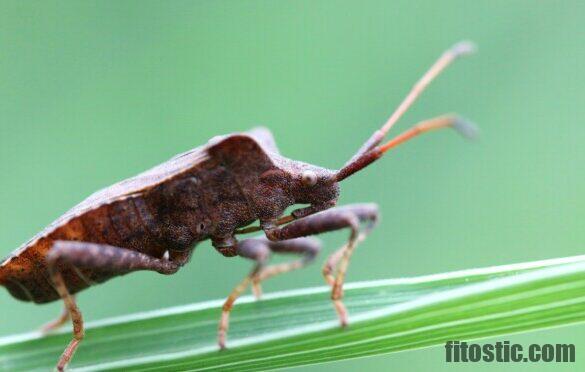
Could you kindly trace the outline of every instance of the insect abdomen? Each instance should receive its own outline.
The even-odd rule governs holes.
[[[29,243],[12,257],[8,258],[0,267],[0,283],[8,289],[12,296],[20,300],[41,303],[50,302],[60,298],[50,280],[46,258],[55,240],[76,241],[81,241],[119,246],[128,249],[162,255],[164,248],[154,242],[140,217],[136,212],[134,204],[130,199],[115,202],[110,205],[104,205],[73,218],[47,235]],[[61,272],[69,291],[73,294],[89,287],[94,284],[103,282],[120,274],[106,270],[95,271],[91,269],[67,266],[62,268]]]
[[[22,301],[40,303],[49,302],[58,299],[59,297],[49,280],[46,271],[46,266],[44,260],[44,255],[48,248],[53,243],[44,238],[34,243],[14,256],[9,257],[0,266],[0,284],[6,287],[12,296]]]

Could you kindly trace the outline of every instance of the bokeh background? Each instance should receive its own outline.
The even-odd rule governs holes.
[[[245,130],[260,123],[271,128],[284,155],[331,168],[340,167],[391,112],[411,86],[444,49],[462,38],[476,41],[480,53],[451,67],[431,88],[399,124],[394,133],[423,118],[455,110],[479,123],[483,138],[473,145],[448,132],[430,134],[394,151],[387,158],[343,184],[341,203],[372,201],[379,203],[383,214],[382,226],[360,247],[353,260],[349,275],[351,281],[416,275],[581,254],[585,245],[585,171],[585,101],[585,3],[578,1],[359,1],[162,1],[57,2],[1,1],[0,9],[0,256],[6,255],[62,213],[95,190],[132,175],[202,143],[214,135]],[[198,247],[191,264],[172,278],[144,272],[112,281],[79,296],[80,305],[88,320],[223,297],[251,266],[242,259],[224,259],[205,242]],[[522,370],[577,369],[584,366],[585,326],[575,326],[504,338],[520,343],[576,343],[577,365],[446,365],[442,347],[311,367],[307,370],[408,370],[499,369]],[[17,302],[0,290],[0,335],[30,330],[58,314],[61,305],[36,306]],[[266,291],[321,285],[319,264],[305,270],[267,282]],[[345,233],[324,236],[329,252],[344,239]]]

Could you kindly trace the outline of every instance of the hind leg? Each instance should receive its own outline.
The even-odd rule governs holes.
[[[55,272],[50,276],[57,291],[63,300],[68,313],[73,325],[73,338],[62,354],[57,365],[57,371],[63,371],[73,356],[79,344],[84,339],[84,327],[82,315],[73,296],[70,295],[68,291],[62,276],[60,272]]]
[[[188,256],[178,261],[172,261],[156,258],[140,253],[126,249],[105,245],[81,242],[65,241],[56,241],[47,257],[48,270],[55,289],[62,299],[73,325],[73,338],[61,356],[57,365],[57,371],[63,371],[72,358],[77,348],[84,337],[84,327],[83,318],[74,298],[70,293],[61,271],[67,267],[102,270],[110,270],[121,275],[132,271],[143,270],[150,270],[165,274],[174,274],[188,260]],[[55,324],[62,323],[63,315]]]

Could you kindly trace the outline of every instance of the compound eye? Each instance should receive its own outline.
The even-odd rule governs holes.
[[[315,172],[310,170],[306,170],[302,172],[301,179],[302,183],[306,186],[312,186],[316,184],[317,182],[317,176]]]

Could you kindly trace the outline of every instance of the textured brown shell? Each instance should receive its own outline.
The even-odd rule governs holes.
[[[91,218],[96,221],[113,209],[120,217],[121,224],[124,224],[124,215],[129,207],[126,201],[139,200],[151,191],[164,186],[188,173],[209,172],[203,168],[213,168],[215,164],[211,154],[240,148],[244,148],[267,166],[272,163],[269,153],[278,153],[271,135],[267,130],[260,128],[244,134],[234,134],[215,137],[206,144],[176,156],[166,162],[136,176],[122,181],[95,193],[67,212],[15,251],[0,264],[0,284],[6,286],[13,295],[21,300],[39,302],[46,302],[58,299],[46,272],[45,257],[51,247],[54,240],[86,240],[88,234],[93,234],[83,223],[82,218]],[[84,289],[95,282],[95,278],[86,279],[84,273],[77,272],[70,275],[69,289],[73,292]],[[151,244],[148,251],[144,253],[160,256],[168,248]],[[101,282],[115,276],[117,273],[100,273],[96,282]],[[98,239],[103,243],[114,244],[101,232]],[[143,226],[132,226],[130,230],[139,228]],[[133,208],[136,202],[132,202]]]
[[[201,146],[174,157],[168,161],[150,169],[134,177],[119,182],[96,192],[91,195],[61,216],[11,254],[1,265],[6,265],[11,258],[17,256],[23,251],[29,247],[33,246],[37,241],[49,235],[58,228],[63,226],[75,218],[100,207],[114,202],[123,200],[131,196],[138,195],[187,170],[192,168],[208,158],[206,150],[206,146]]]

